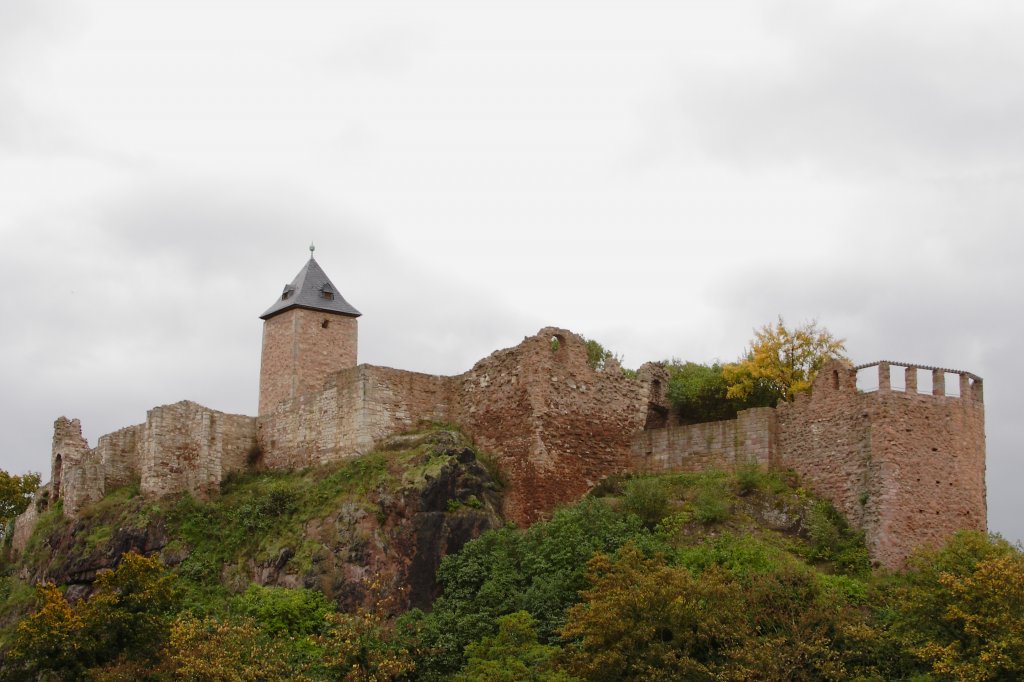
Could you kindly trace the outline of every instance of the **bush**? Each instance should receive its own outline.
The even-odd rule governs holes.
[[[729,491],[723,480],[719,477],[706,476],[699,479],[696,488],[696,493],[693,501],[694,515],[697,520],[707,524],[718,522],[727,518],[730,512]]]
[[[645,477],[631,480],[626,484],[621,507],[622,511],[634,514],[639,517],[647,528],[653,528],[666,516],[669,510],[669,488],[662,479]]]

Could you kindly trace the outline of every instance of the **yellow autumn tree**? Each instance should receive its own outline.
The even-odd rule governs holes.
[[[818,371],[828,360],[846,358],[844,340],[835,338],[827,329],[818,326],[814,320],[792,329],[787,328],[781,316],[776,322],[755,330],[755,336],[744,358],[737,362],[723,366],[723,376],[728,386],[727,397],[745,402],[749,405],[773,405],[780,401],[791,401],[796,394],[809,389]]]

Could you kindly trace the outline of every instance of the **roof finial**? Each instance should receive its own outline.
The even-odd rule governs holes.
[[[313,253],[315,250],[315,246],[312,242],[309,247],[310,255],[311,253],[311,258],[313,257]]]

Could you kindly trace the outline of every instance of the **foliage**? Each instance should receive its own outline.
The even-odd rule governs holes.
[[[25,511],[40,483],[40,474],[31,472],[21,475],[12,475],[0,468],[0,539],[7,537],[7,529],[10,522]]]
[[[730,509],[730,497],[728,487],[725,480],[721,477],[713,476],[704,476],[699,479],[696,489],[696,494],[693,501],[694,515],[697,520],[709,524],[724,520],[728,516]]]
[[[167,650],[167,666],[173,679],[185,682],[205,682],[213,680],[227,682],[275,682],[289,680],[301,681],[311,679],[295,668],[283,641],[273,637],[269,637],[251,620],[224,621],[208,617],[201,618],[185,615],[174,622],[170,632],[170,641]]]
[[[420,659],[421,679],[449,679],[464,663],[464,648],[470,643],[495,634],[499,617],[524,610],[535,619],[540,639],[545,642],[556,635],[564,621],[566,608],[579,600],[579,591],[587,585],[584,576],[586,562],[597,551],[612,552],[629,539],[645,533],[638,516],[617,514],[601,500],[588,498],[573,506],[557,510],[550,521],[536,524],[523,531],[508,527],[489,532],[466,544],[458,554],[444,557],[437,578],[444,588],[444,595],[435,602],[432,612],[424,618],[420,645],[424,652]]]
[[[830,359],[844,359],[844,340],[835,338],[826,328],[819,328],[814,320],[790,330],[780,316],[774,325],[768,324],[755,331],[755,337],[745,357],[739,362],[725,365],[722,369],[724,380],[728,384],[727,397],[742,400],[749,406],[764,405],[774,406],[778,401],[791,401],[797,393],[809,390],[818,370]]]
[[[882,614],[886,623],[903,648],[938,676],[970,681],[1020,679],[1024,674],[1024,554],[1000,538],[975,532],[958,533],[942,550],[922,552],[912,558],[909,571],[895,580],[888,593],[889,599]]]
[[[622,358],[610,350],[605,348],[600,342],[592,339],[584,339],[587,353],[587,362],[589,366],[597,371],[603,371],[608,363],[613,361],[617,364],[621,364]]]
[[[667,366],[669,375],[666,396],[679,413],[682,419],[688,423],[696,423],[732,419],[741,407],[740,401],[727,398],[728,386],[724,377],[722,367],[717,363],[709,365],[673,360]]]
[[[330,627],[318,640],[324,652],[324,665],[330,679],[348,682],[382,682],[399,679],[413,671],[416,667],[413,654],[399,634],[387,621],[388,613],[395,605],[394,594],[385,594],[382,584],[374,582],[369,585],[369,590],[374,596],[374,607],[369,609],[358,607],[354,613],[334,613],[326,616]]]
[[[622,501],[621,508],[625,512],[634,514],[640,518],[646,527],[653,528],[667,515],[669,508],[669,490],[664,480],[654,477],[642,477],[632,479],[626,484]]]
[[[467,665],[456,678],[456,682],[572,682],[573,678],[555,668],[555,657],[560,651],[559,647],[539,643],[534,620],[526,611],[519,611],[497,619],[498,631],[495,636],[487,637],[468,645],[465,650]]]
[[[83,651],[85,623],[81,615],[74,610],[56,586],[51,583],[43,583],[37,587],[37,607],[35,613],[25,618],[19,623],[0,676],[4,681],[36,680],[48,672],[53,680],[80,680],[86,667],[87,659]]]
[[[122,659],[141,661],[155,659],[168,634],[174,605],[173,580],[157,559],[143,557],[134,553],[126,553],[116,571],[102,571],[97,577],[92,597],[71,605],[53,584],[42,584],[37,588],[38,604],[37,611],[20,622],[8,655],[9,669],[6,680],[36,679],[42,673],[61,679],[80,679],[87,666],[102,666]]]
[[[863,533],[852,531],[843,516],[827,501],[821,500],[812,504],[805,518],[805,524],[811,543],[811,551],[809,558],[816,560],[835,561],[842,571],[865,573],[870,569],[869,558],[863,540]]]
[[[320,591],[300,588],[291,589],[278,587],[267,587],[251,584],[243,594],[239,595],[232,600],[235,612],[242,616],[248,617],[259,623],[262,630],[271,636],[320,634],[324,629],[326,624],[326,616],[335,609]]]
[[[632,544],[622,548],[615,558],[599,553],[588,564],[588,579],[591,585],[583,594],[586,601],[569,609],[563,636],[572,641],[567,650],[567,669],[583,680],[634,680],[711,679],[725,668],[733,649],[739,646],[748,634],[739,587],[720,571],[711,569],[694,577],[687,568],[668,566],[663,557],[647,558]]]

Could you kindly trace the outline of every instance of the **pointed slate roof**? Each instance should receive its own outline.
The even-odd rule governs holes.
[[[286,285],[280,297],[260,318],[265,320],[284,311],[297,307],[357,317],[362,314],[343,298],[319,265],[312,256],[290,284]]]

